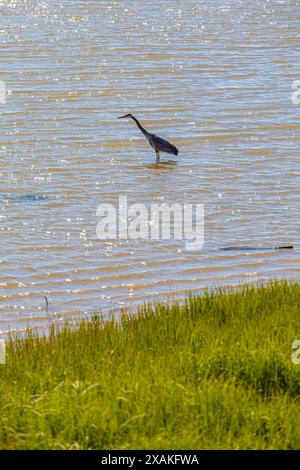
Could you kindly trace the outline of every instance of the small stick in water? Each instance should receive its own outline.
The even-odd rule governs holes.
[[[47,297],[48,296],[44,296],[46,303],[46,313],[48,316],[48,311],[49,303]]]
[[[266,247],[262,246],[258,247],[248,246],[231,246],[219,248],[219,250],[226,251],[266,251],[275,250],[292,249],[294,248],[293,245],[288,245],[284,246]]]
[[[284,246],[274,247],[275,250],[288,249],[293,249],[293,245],[288,245],[290,246]]]

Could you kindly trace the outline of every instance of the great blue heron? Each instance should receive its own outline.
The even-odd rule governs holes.
[[[169,153],[176,155],[178,154],[178,151],[176,147],[167,141],[154,134],[150,133],[145,129],[144,129],[136,118],[131,114],[127,114],[118,118],[119,119],[126,118],[130,118],[134,120],[139,128],[155,151],[156,153],[156,162],[159,163],[160,159],[160,152],[164,152]]]

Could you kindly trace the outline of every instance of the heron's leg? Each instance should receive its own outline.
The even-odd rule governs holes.
[[[156,163],[159,163],[160,161],[160,155],[158,150],[156,150]]]

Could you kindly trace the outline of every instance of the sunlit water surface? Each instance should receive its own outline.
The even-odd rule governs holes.
[[[299,78],[300,10],[298,1],[190,1],[176,0],[154,1],[135,0],[118,2],[100,1],[2,1],[0,5],[1,78],[7,85],[7,103],[0,105],[0,231],[1,235],[0,284],[0,330],[22,329],[30,325],[42,327],[52,318],[71,318],[74,314],[87,315],[101,309],[103,313],[144,302],[182,297],[188,290],[284,278],[299,279],[299,185],[299,105],[292,104],[292,83]],[[205,207],[205,245],[201,251],[188,252],[182,241],[98,240],[96,234],[96,208],[101,203],[117,203],[119,195],[128,196],[128,203],[203,203]],[[178,157],[162,154],[163,161],[172,160],[178,163],[153,166],[155,154],[132,121],[116,120],[117,115],[134,113],[148,129],[172,141],[180,150]],[[244,245],[269,247],[287,243],[296,246],[292,251],[220,251],[219,247]],[[48,298],[48,312],[44,296]]]

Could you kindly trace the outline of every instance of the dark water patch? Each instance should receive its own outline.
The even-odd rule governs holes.
[[[29,202],[42,201],[47,199],[48,197],[44,194],[24,194],[26,195],[22,195],[16,196],[18,195],[12,196],[3,196],[3,199],[8,200],[10,200],[16,202]]]

